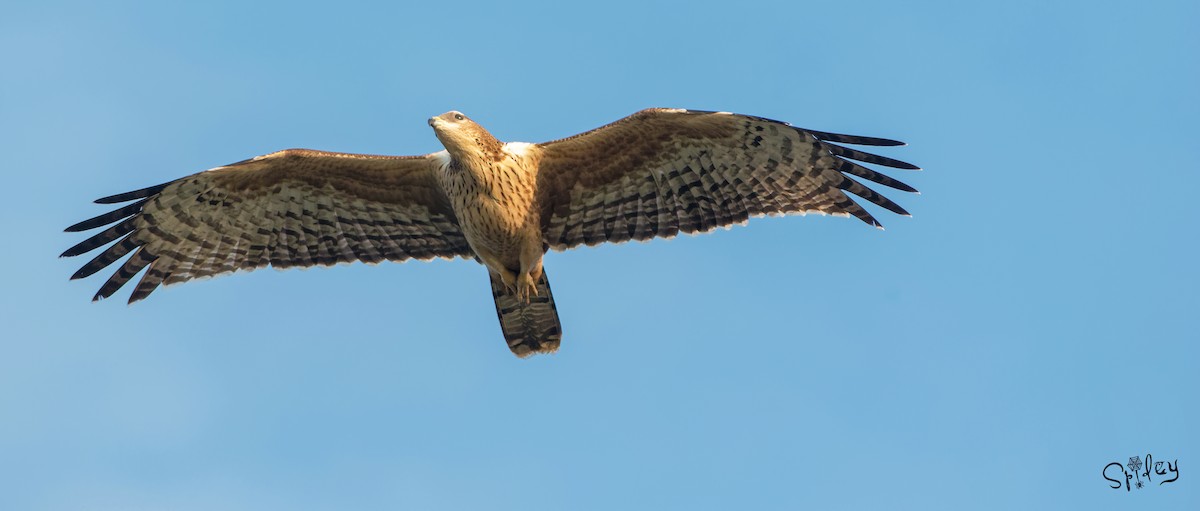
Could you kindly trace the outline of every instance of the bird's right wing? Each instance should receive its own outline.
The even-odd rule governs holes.
[[[833,144],[840,143],[874,146],[894,146],[902,143],[882,138],[843,135],[796,128],[784,122],[737,114],[669,109],[649,109],[583,134],[537,145],[540,152],[537,191],[545,242],[557,251],[579,245],[676,236],[678,232],[695,233],[746,221],[749,217],[810,212],[855,217],[875,227],[881,223],[847,194],[853,194],[897,214],[908,215],[902,207],[858,181],[856,177],[905,191],[916,192],[912,187],[851,160],[901,169],[917,169],[915,165]]]
[[[144,268],[148,268],[130,296],[130,303],[144,298],[160,285],[270,266],[279,268],[335,264],[346,262],[467,257],[472,254],[448,201],[436,178],[440,155],[404,157],[334,153],[300,149],[289,149],[217,168],[157,186],[98,199],[101,204],[131,202],[121,208],[66,228],[70,233],[115,224],[64,252],[62,256],[76,256],[116,241],[73,275],[72,279],[87,277],[129,254],[128,258],[100,289],[94,299],[107,298]]]

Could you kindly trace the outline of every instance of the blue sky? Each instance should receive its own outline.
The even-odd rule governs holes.
[[[1193,508],[1200,503],[1197,378],[1200,278],[1196,210],[1200,68],[1196,2],[820,2],[432,5],[211,2],[201,4],[32,2],[6,6],[0,25],[0,134],[7,191],[0,217],[8,242],[0,255],[7,291],[0,296],[0,509],[312,509],[834,509]],[[769,218],[710,235],[551,253],[546,259],[565,333],[561,353],[522,361],[509,354],[499,333],[483,267],[464,261],[253,272],[168,288],[135,305],[88,301],[104,278],[67,282],[82,260],[55,257],[80,239],[61,228],[107,210],[89,201],[287,147],[413,155],[441,149],[424,119],[450,109],[465,111],[503,140],[543,141],[583,131],[649,106],[726,110],[775,118],[813,129],[902,139],[910,145],[879,151],[927,169],[891,172],[923,194],[888,193],[915,216],[903,219],[874,207],[886,232],[840,217]],[[1111,490],[1100,474],[1105,464],[1147,454],[1182,465],[1179,482],[1130,492]]]

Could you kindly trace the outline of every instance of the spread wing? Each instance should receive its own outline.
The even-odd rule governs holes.
[[[157,286],[271,265],[278,268],[336,264],[341,262],[447,258],[472,254],[448,202],[436,179],[437,155],[402,157],[360,155],[291,149],[220,167],[164,184],[96,200],[102,204],[132,202],[116,210],[68,227],[69,233],[115,224],[64,252],[63,256],[76,256],[116,241],[73,275],[72,279],[87,277],[129,254],[128,258],[99,290],[94,299],[108,298],[145,267],[146,271],[132,293],[130,303],[147,297]]]
[[[894,140],[834,134],[796,128],[779,121],[728,113],[662,109],[649,109],[583,134],[538,145],[541,155],[538,178],[538,194],[544,238],[549,247],[561,250],[575,246],[675,236],[678,232],[693,233],[742,222],[753,216],[811,212],[854,217],[880,228],[881,224],[846,192],[902,215],[909,215],[903,208],[850,176],[854,176],[903,191],[916,192],[912,187],[863,166],[852,160],[902,169],[919,169],[910,164],[840,146],[832,142],[873,146],[904,145]]]

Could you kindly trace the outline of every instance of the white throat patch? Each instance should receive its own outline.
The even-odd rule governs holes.
[[[428,155],[433,158],[438,168],[443,170],[448,167],[451,161],[451,158],[447,150],[444,150]]]
[[[502,147],[503,151],[515,157],[523,157],[527,156],[530,150],[535,144],[523,142],[507,142]]]

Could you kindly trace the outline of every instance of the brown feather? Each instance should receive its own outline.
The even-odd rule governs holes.
[[[63,253],[68,256],[84,253],[130,232],[125,239],[84,266],[74,278],[90,275],[132,251],[135,255],[108,280],[96,297],[109,297],[144,267],[150,267],[131,296],[130,302],[146,297],[161,283],[169,284],[271,265],[278,267],[325,265],[346,262],[466,257],[472,255],[449,203],[436,181],[436,159],[432,157],[396,157],[347,154],[295,149],[282,151],[182,178],[167,185],[112,197],[139,201],[71,228],[94,228],[117,220],[121,223]]]
[[[752,216],[811,212],[854,216],[874,226],[880,223],[844,193],[843,189],[899,214],[908,214],[896,204],[844,175],[848,173],[903,190],[916,191],[907,185],[842,158],[908,169],[917,168],[904,162],[824,143],[821,136],[841,142],[871,145],[898,145],[893,140],[805,131],[774,120],[724,113],[661,109],[649,109],[580,135],[541,144],[537,197],[545,241],[551,247],[560,250],[580,245],[675,236],[678,232],[697,233],[741,222]]]

